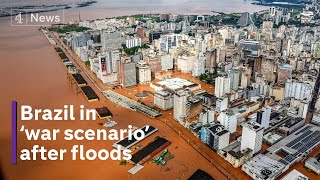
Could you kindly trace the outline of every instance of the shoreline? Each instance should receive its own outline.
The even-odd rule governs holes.
[[[14,6],[2,8],[0,10],[0,18],[3,17],[8,17],[12,16],[17,15],[22,11],[21,14],[41,13],[51,12],[56,11],[68,9],[73,9],[87,7],[97,3],[99,1],[88,1],[90,0],[86,1],[69,5],[70,4],[66,4],[48,5],[30,5],[18,6]]]
[[[255,5],[270,7],[278,7],[285,8],[300,9],[304,7],[304,4],[302,3],[298,4],[294,3],[280,2],[276,2],[264,3],[260,1],[256,1],[258,2],[253,2],[250,4]]]

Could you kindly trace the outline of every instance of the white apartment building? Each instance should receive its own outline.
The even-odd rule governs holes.
[[[168,91],[162,90],[160,91],[158,91],[154,93],[154,105],[163,110],[167,110],[173,108],[173,102],[174,102],[173,98],[173,94]]]
[[[200,54],[202,55],[199,55],[199,58],[194,61],[194,69],[192,71],[192,76],[195,77],[199,77],[200,75],[205,73],[205,59],[204,55]]]
[[[173,59],[173,58],[170,54],[166,54],[162,56],[161,57],[161,69],[164,70],[168,70],[173,69],[173,62],[174,64]]]
[[[144,61],[140,61],[137,63],[138,77],[138,82],[141,84],[146,84],[151,82],[151,67]]]
[[[200,114],[199,117],[199,122],[203,124],[204,125],[214,122],[215,111],[216,110],[212,107],[208,108],[204,108]]]
[[[178,56],[177,64],[178,62],[178,70],[179,70],[183,73],[188,73],[192,72],[192,71],[194,68],[194,61],[197,59],[195,55],[191,54],[184,54],[180,56]]]
[[[216,97],[220,98],[221,97],[225,95],[225,94],[230,92],[230,78],[228,77],[218,77],[216,78],[215,79],[215,93]]]
[[[313,87],[311,84],[304,82],[291,81],[291,82],[288,81],[285,85],[285,97],[288,98],[294,98],[297,100],[306,100],[309,102],[311,101],[312,97]]]
[[[188,98],[190,95],[189,91],[185,90],[180,90],[174,94],[174,119],[180,122],[180,123],[184,121],[184,120],[188,118],[188,110],[189,108],[187,106]]]
[[[205,134],[203,139],[202,137],[203,142],[205,139],[205,143],[209,145],[212,149],[217,150],[223,149],[229,145],[230,133],[230,132],[226,130],[223,126],[218,123],[217,123],[212,126],[205,129]]]
[[[269,127],[270,121],[271,111],[271,107],[267,105],[268,106],[266,106],[259,111],[257,113],[256,122],[259,123],[262,127],[267,128]]]
[[[232,133],[236,132],[237,126],[237,118],[235,114],[232,110],[227,110],[222,112],[221,113],[219,117],[218,118],[218,122],[219,120],[220,124],[224,126],[226,130],[227,130],[231,133]]]
[[[169,49],[172,47],[179,47],[179,40],[178,36],[180,35],[174,34],[170,34],[168,35],[162,35],[160,38],[160,52],[165,53],[169,53]]]
[[[251,121],[249,122],[244,124],[243,126],[241,142],[241,150],[244,150],[248,148],[252,150],[253,152],[253,154],[258,153],[261,149],[262,148],[263,132],[264,128],[259,124],[257,122]]]
[[[228,109],[228,98],[226,97],[220,97],[222,98],[218,98],[216,101],[216,110],[217,112],[221,112]]]
[[[126,39],[126,47],[129,48],[140,46],[142,45],[141,42],[141,38],[135,37],[132,38],[132,37],[128,39]]]

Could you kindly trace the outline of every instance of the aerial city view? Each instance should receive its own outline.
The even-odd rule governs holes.
[[[320,3],[316,0],[149,0],[52,0],[2,0],[0,4],[0,80],[2,84],[0,90],[0,113],[1,117],[0,142],[0,180],[41,179],[121,179],[154,180],[158,179],[187,180],[221,180],[225,179],[244,180],[248,179],[263,180],[313,180],[320,179],[320,44]],[[104,138],[101,132],[124,131],[129,131],[119,138]],[[48,112],[58,112],[57,108],[63,109],[64,116],[58,121],[58,114],[50,119]],[[93,109],[93,120],[84,119],[84,109],[88,110],[85,117],[90,115],[89,109]],[[39,129],[39,138],[34,138],[28,131]],[[25,117],[26,111],[24,104],[30,106],[29,119]],[[129,130],[135,134],[131,139]],[[45,137],[46,131],[53,133]],[[29,159],[25,151],[30,150]],[[135,135],[143,134],[140,139]]]

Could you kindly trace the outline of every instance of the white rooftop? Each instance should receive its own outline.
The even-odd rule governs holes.
[[[300,172],[294,169],[284,177],[280,180],[308,180],[309,178]]]
[[[173,90],[177,90],[181,88],[190,86],[194,84],[194,83],[191,82],[187,80],[179,78],[170,78],[172,79],[167,79],[163,81],[157,82],[156,84],[160,86],[164,86],[169,89]]]
[[[256,177],[253,179],[264,179],[268,180],[271,179],[275,179],[282,171],[285,167],[285,165],[277,161],[272,159],[265,155],[261,154],[259,154],[249,161],[248,161],[242,166],[242,170],[247,170],[244,172],[251,172],[248,175]]]

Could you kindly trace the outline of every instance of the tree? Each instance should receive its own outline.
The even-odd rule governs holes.
[[[84,62],[86,66],[90,67],[90,61],[86,61]]]
[[[202,81],[207,79],[207,75],[205,74],[201,74],[199,77],[200,80]]]

